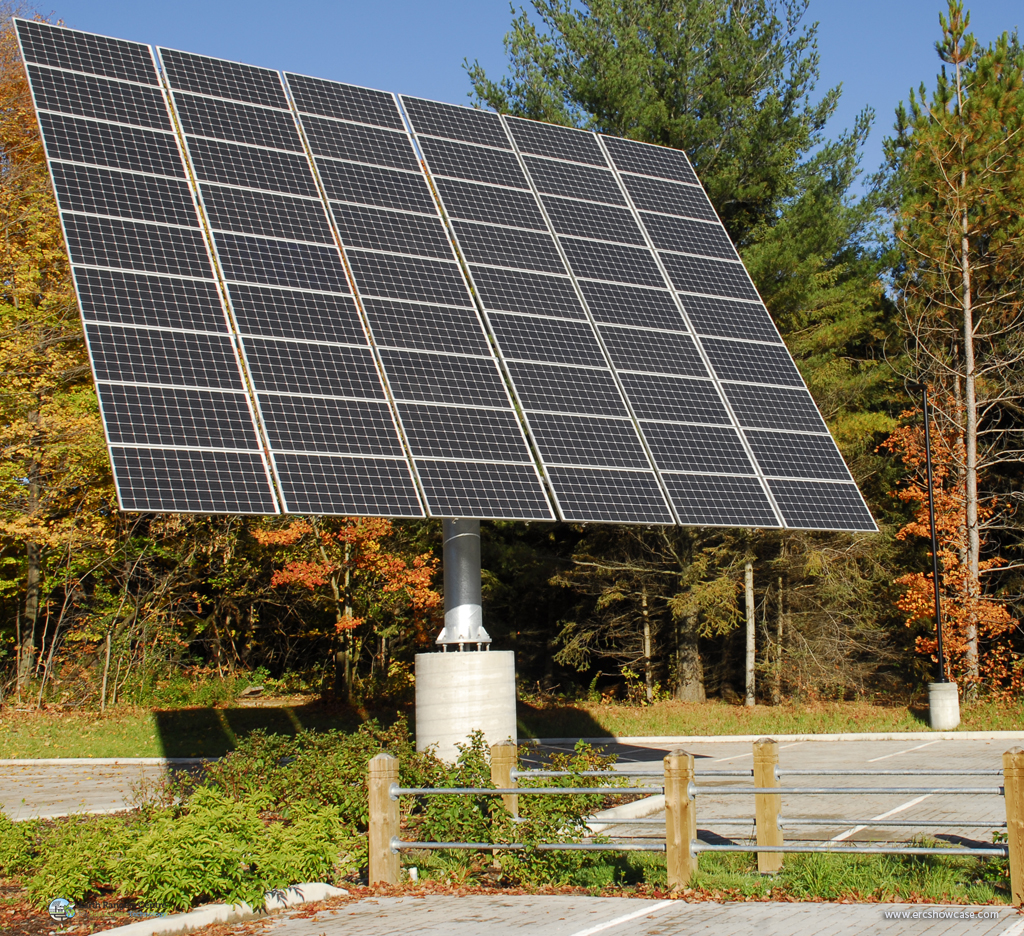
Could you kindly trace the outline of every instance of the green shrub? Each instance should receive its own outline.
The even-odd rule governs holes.
[[[32,845],[37,823],[33,822],[14,823],[6,814],[0,812],[0,876],[12,876],[29,869],[32,865]]]
[[[80,816],[58,823],[48,828],[40,826],[41,831],[36,846],[39,861],[27,882],[27,890],[31,900],[43,905],[58,895],[77,902],[87,895],[96,893],[109,884],[116,874],[119,861],[130,838],[130,831],[123,819],[111,817],[96,817]]]

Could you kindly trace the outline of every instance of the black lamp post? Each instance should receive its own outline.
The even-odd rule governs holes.
[[[943,647],[940,590],[940,569],[935,521],[931,454],[930,449],[930,431],[927,386],[921,383],[913,386],[921,391],[924,425],[928,497],[933,573],[934,597],[939,673],[937,682],[948,683]]]

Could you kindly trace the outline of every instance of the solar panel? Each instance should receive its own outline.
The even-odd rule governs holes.
[[[550,519],[554,517],[533,458],[417,156],[393,95],[289,74],[285,78],[327,195],[334,221],[430,514],[503,519]],[[511,249],[534,256],[541,248],[522,236],[515,244],[490,242],[482,228],[476,242],[481,253]],[[500,171],[501,167],[481,164],[477,176]]]
[[[632,141],[601,137],[601,141],[686,317],[693,340],[732,423],[729,439],[702,443],[712,454],[703,456],[703,464],[712,466],[717,458],[720,475],[757,475],[729,489],[706,481],[701,489],[722,517],[744,517],[748,525],[773,501],[778,517],[787,527],[874,530],[873,520],[792,359],[687,160],[682,152]],[[692,486],[675,490],[674,499],[680,516],[695,516],[693,502],[697,497]],[[745,455],[741,460],[732,440],[741,442]],[[762,489],[759,496],[752,484],[756,479]]]
[[[16,22],[67,242],[120,503],[123,510],[274,513],[278,508],[236,352],[152,55],[147,46],[22,20]]]
[[[874,530],[874,522],[804,382],[684,153],[678,150],[296,75],[165,49],[157,51],[167,90],[148,46],[16,19],[69,252],[121,504],[124,509],[229,512],[461,517]]]
[[[285,511],[349,515],[423,516],[418,495],[367,336],[361,322],[323,202],[277,72],[166,49],[158,49],[209,225],[267,439]]]
[[[403,96],[402,101],[479,298],[493,338],[543,464],[561,516],[566,520],[671,523],[675,521],[640,436],[566,263],[567,250],[553,235],[521,161],[498,115]],[[605,242],[584,253],[592,269],[614,264],[629,281],[661,276],[648,256],[638,259]],[[619,202],[626,203],[610,171],[586,166],[551,172],[548,187],[563,194],[575,186],[594,186],[597,174]],[[601,155],[595,140],[589,137],[592,159]],[[521,222],[514,205],[523,206]],[[625,223],[636,223],[621,210]]]

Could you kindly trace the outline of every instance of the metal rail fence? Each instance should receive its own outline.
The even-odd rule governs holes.
[[[491,747],[491,787],[403,788],[398,784],[398,761],[386,753],[379,754],[369,762],[368,783],[370,814],[369,842],[370,882],[398,883],[401,851],[416,849],[454,849],[488,851],[521,851],[529,847],[522,843],[406,841],[400,838],[399,796],[469,795],[502,797],[504,806],[513,817],[518,817],[518,796],[610,795],[617,796],[664,792],[665,819],[623,819],[625,825],[665,825],[663,842],[588,842],[535,844],[528,846],[538,851],[649,851],[666,853],[669,887],[687,885],[696,871],[701,852],[747,852],[757,854],[759,873],[772,874],[781,870],[784,854],[817,853],[1009,857],[1013,903],[1024,903],[1024,748],[1014,748],[1003,755],[1003,769],[873,770],[780,769],[778,761],[778,743],[764,738],[753,745],[754,768],[743,770],[696,770],[693,756],[680,750],[665,756],[661,769],[638,767],[574,772],[561,770],[516,770],[517,748],[511,743]],[[956,827],[1007,828],[1007,843],[981,847],[954,847],[883,844],[846,844],[842,842],[785,844],[783,834],[786,827],[831,825],[942,828],[950,823],[928,820],[854,819],[842,817],[810,818],[783,818],[781,811],[782,796],[879,795],[1001,795],[1005,801],[1006,823],[956,820]],[[698,839],[696,820],[699,797],[710,795],[754,796],[754,819],[717,819],[715,825],[753,826],[757,844],[714,844]],[[952,786],[782,786],[782,777],[924,778],[935,777],[1002,777],[1002,785]],[[533,787],[516,785],[518,780],[568,777],[604,779],[660,778],[662,783],[639,786]],[[751,778],[755,786],[729,787],[696,782],[714,778]]]

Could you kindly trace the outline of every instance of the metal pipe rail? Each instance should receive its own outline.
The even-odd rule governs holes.
[[[947,769],[920,769],[914,770],[906,769],[902,770],[898,769],[863,770],[859,769],[785,769],[776,767],[774,775],[778,778],[785,776],[937,776],[1002,776],[1004,771],[997,769],[979,769],[975,770]]]
[[[396,851],[419,849],[426,850],[473,850],[486,851],[491,850],[522,851],[528,847],[523,843],[484,843],[462,842],[427,842],[409,841],[393,838],[391,842],[391,850]],[[531,847],[538,851],[665,851],[665,843],[653,844],[627,843],[612,843],[545,843],[537,844]]]
[[[690,783],[689,792],[691,796],[714,794],[719,795],[829,795],[837,794],[848,795],[920,794],[941,795],[1004,795],[1004,787],[970,787],[952,788],[930,787],[751,787],[734,788],[699,786]]]
[[[1006,821],[985,822],[981,821],[941,820],[905,820],[851,819],[832,817],[817,819],[819,818],[785,818],[780,820],[782,826],[866,826],[913,828],[979,828],[988,829],[1007,828]]]
[[[753,846],[708,844],[698,840],[691,842],[691,854],[707,852],[781,853],[886,854],[925,855],[953,856],[964,855],[995,857],[1006,857],[1009,851],[1006,846],[993,846],[986,848],[905,846],[870,846],[834,844],[797,846],[788,845]]]
[[[663,792],[663,786],[627,787],[555,787],[541,788],[519,787],[494,788],[472,787],[434,788],[404,788],[393,783],[389,788],[389,794],[392,799],[397,799],[401,796],[470,795],[521,795],[525,794],[538,795],[631,795],[635,793],[654,792]]]
[[[626,768],[619,770],[572,771],[554,770],[547,770],[511,771],[510,776],[514,779],[567,777],[598,777],[663,776],[663,768]],[[698,776],[721,777],[753,777],[753,769],[721,770],[712,769],[704,770],[697,769],[694,774]]]

